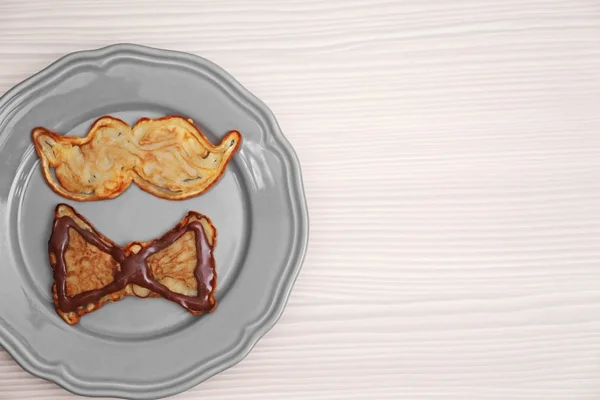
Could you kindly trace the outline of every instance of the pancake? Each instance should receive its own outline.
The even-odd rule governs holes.
[[[181,200],[196,196],[206,191],[220,179],[233,155],[241,144],[241,134],[236,131],[229,131],[218,146],[214,146],[190,120],[176,116],[169,116],[157,119],[142,118],[132,127],[121,120],[110,116],[103,116],[94,123],[85,137],[65,136],[41,127],[35,128],[32,132],[34,145],[41,162],[44,177],[53,191],[66,198],[79,201],[90,201],[113,198],[124,192],[133,182],[145,191],[161,198],[172,200]]]
[[[58,315],[70,325],[76,324],[82,316],[99,308],[108,302],[116,302],[131,294],[140,297],[161,297],[179,304],[195,316],[215,310],[216,271],[213,250],[216,244],[216,231],[209,218],[191,210],[173,229],[161,237],[148,242],[131,242],[122,248],[96,230],[87,220],[66,204],[60,204],[56,207],[52,233],[49,242],[49,259],[54,273],[53,298]]]

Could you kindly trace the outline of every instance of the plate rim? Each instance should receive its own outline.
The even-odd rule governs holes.
[[[105,388],[106,383],[84,382],[71,375],[62,363],[55,365],[47,364],[37,357],[27,344],[18,339],[19,333],[13,331],[0,315],[0,344],[15,361],[25,370],[35,376],[53,382],[74,394],[95,397],[113,397],[139,399],[160,398],[175,395],[196,386],[207,379],[237,364],[247,356],[256,344],[277,322],[283,313],[290,294],[305,258],[309,240],[309,216],[299,160],[295,151],[283,133],[273,113],[268,106],[248,90],[223,68],[203,57],[190,53],[153,47],[130,43],[118,43],[98,48],[73,52],[59,58],[46,67],[13,87],[0,97],[0,122],[8,114],[20,105],[19,101],[10,106],[21,95],[25,96],[60,73],[62,69],[80,65],[99,63],[105,64],[124,54],[140,55],[160,61],[179,62],[182,58],[196,68],[207,70],[231,88],[235,94],[236,100],[263,117],[269,129],[264,135],[271,135],[275,139],[272,143],[277,149],[285,160],[288,168],[288,194],[291,201],[291,208],[296,224],[293,237],[296,242],[295,259],[290,257],[288,264],[283,266],[284,271],[275,291],[275,296],[262,312],[258,321],[250,321],[241,326],[243,335],[240,341],[241,345],[231,347],[226,352],[219,355],[221,362],[204,369],[202,363],[187,374],[190,378],[176,384],[173,379],[160,382],[165,389],[150,389],[145,392],[141,386],[134,391],[128,389],[119,382],[111,382],[111,388]],[[0,133],[0,147],[7,136]]]

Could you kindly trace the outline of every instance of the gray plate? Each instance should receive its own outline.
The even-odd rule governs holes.
[[[267,107],[220,68],[198,56],[131,45],[118,45],[68,55],[9,91],[0,101],[0,316],[0,343],[24,369],[78,394],[146,399],[173,395],[195,385],[241,360],[280,316],[304,256],[308,238],[308,217],[298,160]],[[52,278],[46,250],[55,205],[60,202],[68,203],[92,222],[103,233],[120,244],[135,240],[149,240],[172,228],[188,210],[196,210],[210,216],[218,230],[218,242],[215,254],[219,279],[217,295],[220,304],[214,313],[195,318],[174,304],[162,299],[127,298],[83,317],[79,325],[67,326],[55,313],[50,295]],[[167,201],[152,196],[133,186],[114,200],[80,203],[67,200],[53,193],[43,179],[30,137],[31,129],[39,125],[73,135],[84,135],[93,120],[107,113],[133,124],[138,118],[178,114],[192,118],[215,144],[228,130],[237,129],[244,135],[242,145],[220,182],[204,195],[184,201]]]

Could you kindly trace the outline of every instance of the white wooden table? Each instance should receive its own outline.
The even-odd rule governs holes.
[[[311,219],[311,236],[307,259],[282,319],[243,362],[176,399],[453,399],[506,399],[575,400],[600,398],[600,2],[593,0],[476,0],[468,1],[424,0],[170,1],[44,1],[0,0],[0,94],[66,53],[122,41],[197,53],[221,65],[272,108],[301,160]],[[72,394],[22,371],[5,352],[0,350],[0,399],[68,399]]]

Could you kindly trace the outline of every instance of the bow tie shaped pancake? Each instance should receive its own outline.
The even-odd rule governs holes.
[[[192,210],[171,230],[161,237],[149,242],[132,242],[122,248],[94,229],[92,225],[70,207],[60,203],[56,208],[52,232],[49,242],[49,257],[54,273],[53,298],[58,315],[70,325],[76,324],[80,317],[97,309],[108,302],[114,302],[130,295],[141,297],[161,297],[179,304],[194,315],[212,311],[216,306],[215,292],[217,279],[213,251],[216,244],[216,230],[208,218]]]
[[[189,120],[174,116],[155,119],[142,118],[131,128],[127,123],[106,115],[95,122],[85,137],[74,137],[64,136],[40,127],[33,130],[32,135],[36,151],[40,158],[44,177],[52,189],[61,196],[78,201],[89,201],[114,198],[127,189],[133,181],[146,192],[165,199],[180,200],[198,195],[209,189],[223,174],[229,161],[241,143],[241,134],[236,131],[230,131],[218,146],[214,146]]]

